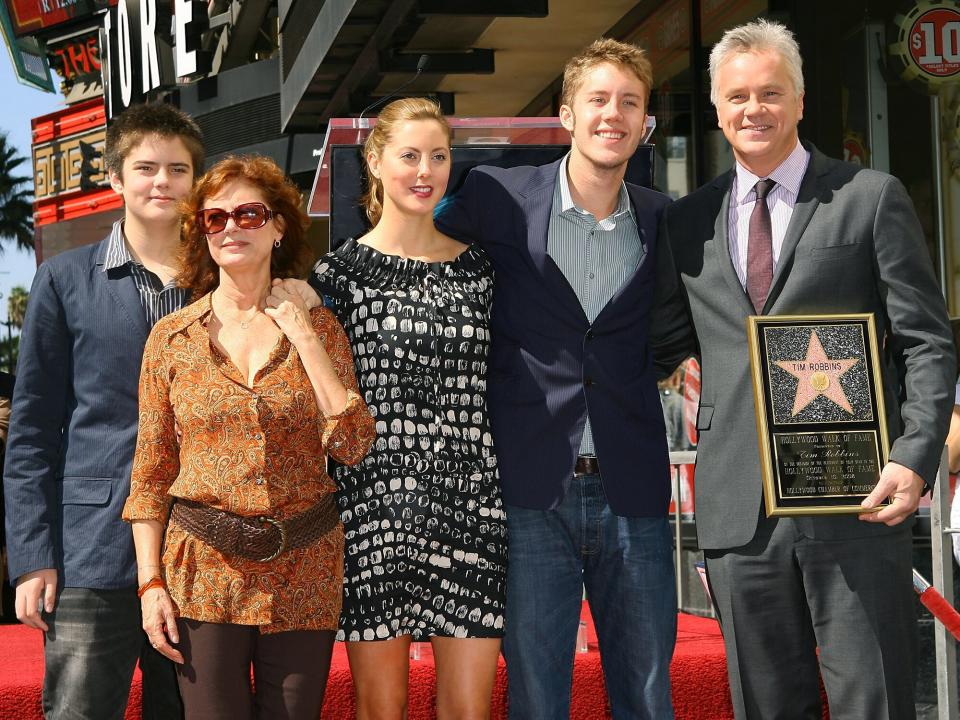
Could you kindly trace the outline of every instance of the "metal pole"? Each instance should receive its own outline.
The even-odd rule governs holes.
[[[694,464],[696,460],[696,451],[674,451],[669,453],[671,468],[671,481],[674,500],[675,546],[675,568],[676,590],[678,607],[682,607],[683,601],[684,577],[685,578],[682,545],[682,516],[680,478],[679,465]]]
[[[683,602],[683,566],[682,543],[682,533],[681,524],[682,520],[680,486],[679,477],[680,473],[678,465],[671,464],[671,473],[672,490],[674,498],[675,548],[675,570],[677,605],[682,608]]]
[[[930,509],[931,521],[932,579],[935,588],[952,607],[954,603],[953,562],[949,523],[950,511],[950,491],[947,452],[944,448]],[[959,720],[958,699],[956,641],[943,624],[934,619],[938,720]]]
[[[15,375],[15,370],[13,357],[12,332],[11,328],[13,323],[9,319],[5,322],[8,333],[8,370],[11,375]]]
[[[933,196],[936,224],[936,233],[937,251],[939,258],[939,274],[943,295],[949,300],[950,294],[948,290],[947,245],[945,229],[944,200],[944,192],[942,172],[941,122],[940,101],[939,95],[932,95],[930,101],[931,126],[932,138],[934,191]]]

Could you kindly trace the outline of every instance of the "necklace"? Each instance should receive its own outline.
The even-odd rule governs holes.
[[[247,317],[239,319],[237,322],[242,330],[248,330],[261,310],[258,304],[253,309],[252,313],[248,314]],[[225,324],[221,315],[221,324]],[[211,310],[212,308],[212,295],[211,297]]]

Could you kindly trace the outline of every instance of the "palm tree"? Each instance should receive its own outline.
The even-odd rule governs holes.
[[[16,148],[10,143],[6,133],[0,133],[0,255],[4,254],[4,242],[14,241],[15,248],[32,251],[34,247],[33,232],[33,215],[30,186],[33,182],[31,177],[17,174],[19,166],[26,162],[26,158],[19,155]]]
[[[29,294],[25,288],[21,286],[14,286],[10,292],[7,303],[7,313],[9,321],[18,329],[22,329]]]

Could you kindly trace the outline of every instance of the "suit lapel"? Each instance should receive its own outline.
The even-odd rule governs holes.
[[[520,191],[522,209],[526,225],[527,250],[535,268],[552,291],[555,297],[566,304],[569,311],[574,312],[582,319],[584,324],[588,322],[582,306],[573,289],[559,268],[548,254],[547,250],[548,234],[556,180],[562,160],[538,168],[527,187]]]
[[[146,319],[146,315],[133,279],[129,272],[123,273],[120,269],[103,271],[108,241],[103,241],[97,255],[97,266],[94,271],[101,279],[107,290],[121,311],[121,315],[126,319],[132,329],[145,340],[149,332]],[[115,276],[120,273],[119,277]]]
[[[801,183],[796,202],[784,239],[764,309],[764,314],[772,307],[783,288],[799,241],[812,218],[820,202],[819,183],[819,175],[825,171],[816,148],[807,146],[811,153],[809,165]]]
[[[719,270],[730,289],[732,296],[737,298],[737,301],[747,315],[755,315],[755,310],[737,274],[733,258],[730,253],[728,230],[729,226],[730,204],[732,200],[732,188],[733,170],[714,180],[714,189],[721,196],[719,202],[719,209],[716,213],[713,237],[714,250]]]

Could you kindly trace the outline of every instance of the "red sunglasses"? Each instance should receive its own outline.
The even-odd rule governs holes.
[[[257,229],[264,226],[268,220],[274,217],[275,213],[260,202],[252,202],[239,205],[229,212],[219,208],[210,208],[197,211],[196,216],[196,223],[203,234],[215,234],[223,231],[226,227],[228,220],[232,218],[237,228],[248,230]]]

